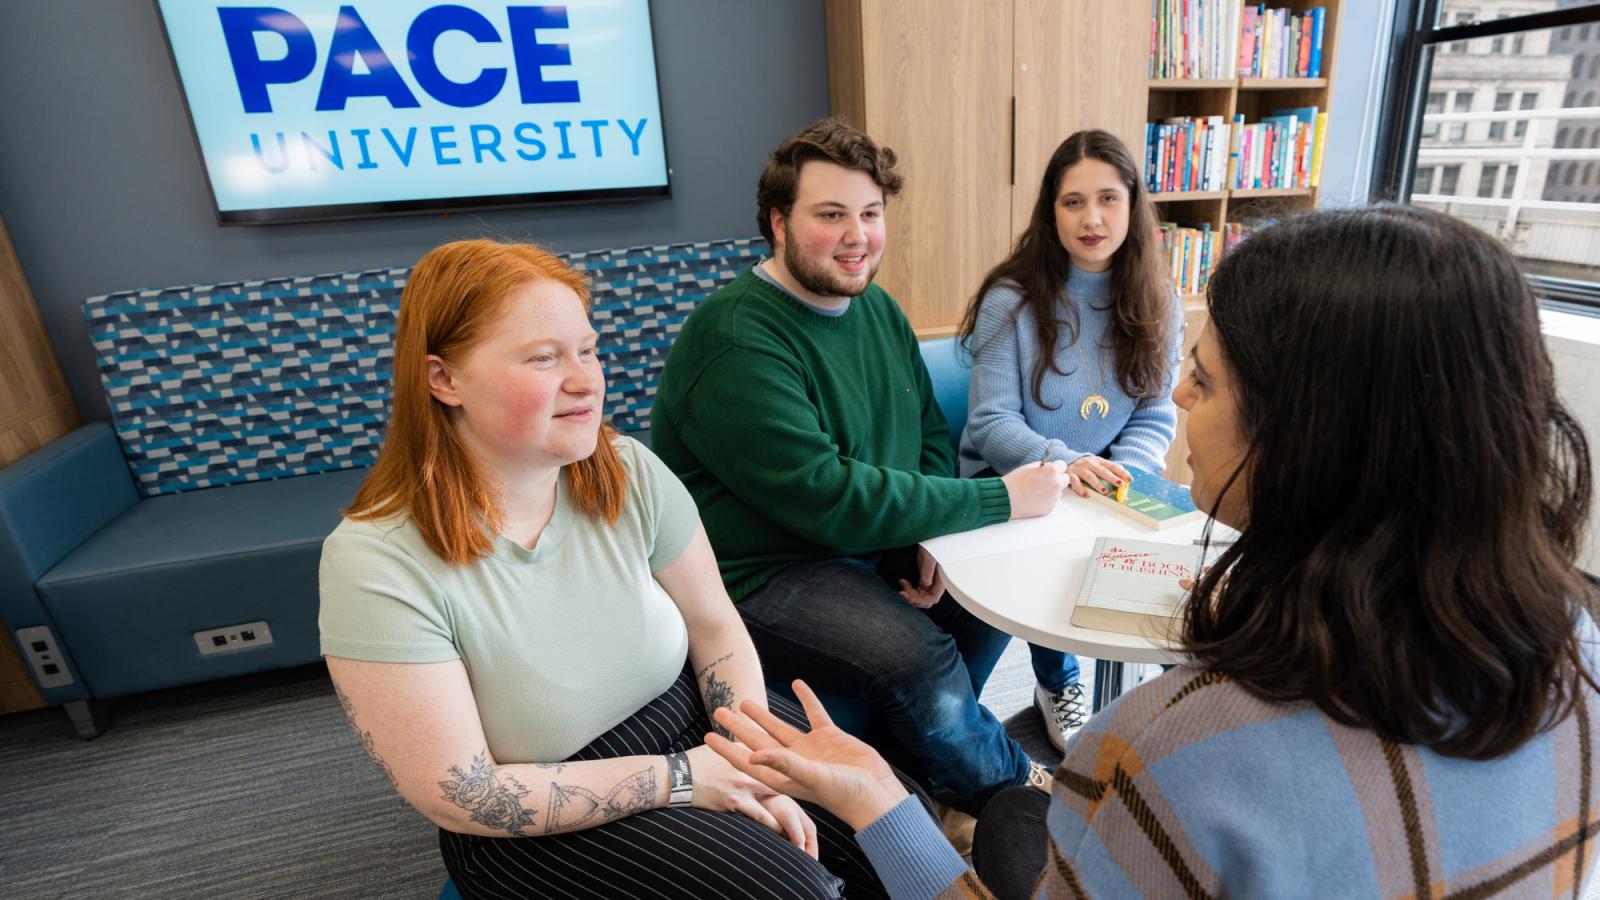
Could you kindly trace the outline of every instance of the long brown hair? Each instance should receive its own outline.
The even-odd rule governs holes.
[[[1080,319],[1076,305],[1066,304],[1064,318],[1057,302],[1071,274],[1070,257],[1060,241],[1055,222],[1055,202],[1065,170],[1087,158],[1113,166],[1128,192],[1129,226],[1123,245],[1113,254],[1111,282],[1112,323],[1111,330],[1117,381],[1123,392],[1133,398],[1159,397],[1168,387],[1168,344],[1172,337],[1173,290],[1163,268],[1159,244],[1155,235],[1156,217],[1127,148],[1118,138],[1101,129],[1075,131],[1056,148],[1044,171],[1029,223],[1009,256],[988,272],[970,303],[958,331],[964,345],[970,351],[978,313],[985,296],[1000,283],[1010,282],[1020,289],[1023,308],[1033,312],[1040,352],[1031,374],[1031,388],[1036,404],[1049,408],[1042,397],[1042,384],[1048,372],[1064,375],[1054,349],[1062,327],[1075,345],[1080,336]]]
[[[451,564],[464,564],[488,555],[504,519],[500,498],[460,439],[443,405],[432,396],[428,383],[427,356],[433,354],[447,361],[458,360],[486,336],[503,309],[507,295],[530,282],[553,280],[573,290],[588,309],[590,296],[586,278],[546,250],[527,244],[477,239],[443,244],[428,253],[412,268],[401,298],[396,328],[390,420],[380,455],[345,516],[364,521],[408,515],[430,549]],[[585,513],[614,523],[622,509],[627,475],[611,441],[614,431],[602,426],[594,454],[567,466],[573,501]]]
[[[1275,702],[1310,702],[1336,721],[1457,758],[1486,759],[1507,754],[1568,715],[1596,685],[1578,643],[1580,610],[1595,611],[1592,591],[1575,565],[1592,493],[1591,463],[1585,436],[1557,396],[1554,372],[1541,335],[1537,303],[1511,255],[1493,238],[1455,218],[1411,207],[1316,212],[1257,231],[1222,262],[1208,285],[1211,318],[1248,450],[1217,497],[1242,489],[1248,502],[1241,534],[1195,585],[1182,640],[1196,662]]]

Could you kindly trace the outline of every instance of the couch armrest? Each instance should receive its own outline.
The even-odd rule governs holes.
[[[0,614],[12,630],[37,625],[53,625],[33,589],[37,579],[93,534],[139,502],[139,496],[113,430],[104,422],[79,428],[0,471]]]

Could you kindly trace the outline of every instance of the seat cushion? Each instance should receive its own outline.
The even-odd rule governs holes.
[[[310,662],[319,658],[317,623],[317,570],[322,539],[335,527],[366,474],[366,469],[353,469],[145,498],[70,553],[36,583],[38,594],[58,626],[93,695],[101,698]],[[274,643],[201,657],[192,633],[256,621],[267,621]]]

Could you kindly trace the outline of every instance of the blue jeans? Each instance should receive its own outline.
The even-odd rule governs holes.
[[[759,653],[767,679],[779,685],[798,677],[822,692],[866,700],[898,747],[881,749],[927,786],[935,799],[975,816],[996,792],[1025,782],[1031,761],[991,712],[977,701],[1010,636],[973,617],[947,595],[927,611],[914,607],[898,595],[893,579],[906,575],[905,554],[886,554],[880,566],[850,558],[797,565],[781,572],[736,604]]]
[[[1033,671],[1037,682],[1048,690],[1058,692],[1070,684],[1078,683],[1080,679],[1080,666],[1077,657],[1073,654],[1036,645],[1031,643],[1029,647]]]
[[[1038,684],[1053,692],[1058,692],[1070,684],[1078,683],[1080,679],[1080,667],[1077,657],[1072,654],[1030,643],[1029,647],[1033,671]],[[998,477],[999,473],[990,466],[975,473],[970,477],[978,478],[987,477]]]

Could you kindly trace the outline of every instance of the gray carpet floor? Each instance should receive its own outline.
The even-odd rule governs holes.
[[[58,708],[0,716],[0,898],[433,898],[444,880],[434,828],[397,797],[366,757],[346,723],[323,668],[317,666],[124,698],[113,707],[109,729],[95,741],[80,741]],[[1032,677],[1025,643],[1013,640],[981,698],[1034,758],[1052,767],[1059,761],[1032,709]]]

